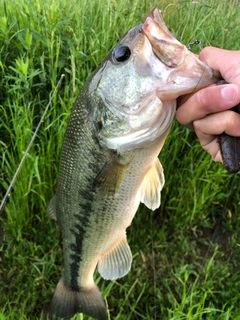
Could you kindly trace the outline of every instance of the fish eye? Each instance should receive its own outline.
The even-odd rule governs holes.
[[[113,57],[113,61],[117,63],[125,62],[126,61],[130,58],[131,54],[131,51],[128,46],[117,46],[113,51],[112,55]]]

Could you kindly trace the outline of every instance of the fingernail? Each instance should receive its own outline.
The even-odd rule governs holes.
[[[230,102],[234,100],[236,96],[237,92],[235,87],[231,85],[227,85],[226,87],[225,85],[223,89],[222,87],[221,94],[224,100]]]

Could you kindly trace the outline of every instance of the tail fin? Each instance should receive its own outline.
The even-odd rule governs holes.
[[[107,312],[106,308],[105,303],[98,288],[94,285],[90,290],[81,289],[77,290],[73,289],[65,284],[63,278],[61,278],[58,283],[52,300],[49,307],[48,315],[63,319],[69,319],[77,313],[83,313],[98,320],[107,320],[108,318]]]

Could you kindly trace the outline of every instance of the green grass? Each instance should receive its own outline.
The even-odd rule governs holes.
[[[62,270],[61,238],[57,225],[46,216],[46,205],[54,193],[58,172],[59,155],[64,133],[71,108],[83,83],[109,51],[129,28],[139,23],[149,10],[156,5],[162,9],[165,22],[177,38],[185,44],[197,39],[202,41],[201,45],[192,47],[194,52],[199,52],[202,47],[210,45],[231,49],[239,49],[240,26],[239,21],[240,7],[238,1],[209,0],[195,1],[138,1],[92,0],[70,0],[54,1],[33,0],[6,1],[0,0],[0,191],[3,197],[52,93],[62,73],[65,77],[18,177],[1,218],[5,233],[3,237],[0,229],[0,320],[44,319],[41,314],[51,299]],[[119,320],[146,319],[176,320],[181,319],[240,320],[240,273],[239,269],[240,251],[240,221],[239,208],[240,198],[239,175],[232,176],[226,173],[221,164],[214,163],[199,145],[194,133],[175,122],[160,157],[165,170],[166,183],[162,195],[162,206],[153,213],[141,205],[128,233],[128,238],[134,257],[132,269],[128,275],[117,281],[105,281],[96,274],[96,280],[108,304],[111,319]],[[74,319],[89,319],[78,314]]]

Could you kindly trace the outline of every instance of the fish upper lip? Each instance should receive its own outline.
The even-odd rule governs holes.
[[[178,42],[169,31],[165,25],[162,18],[160,10],[154,9],[151,13],[145,20],[142,26],[142,30],[143,34],[147,37],[152,46],[154,53],[161,62],[170,68],[176,68],[181,64],[182,60],[182,53],[185,48],[185,46]]]

